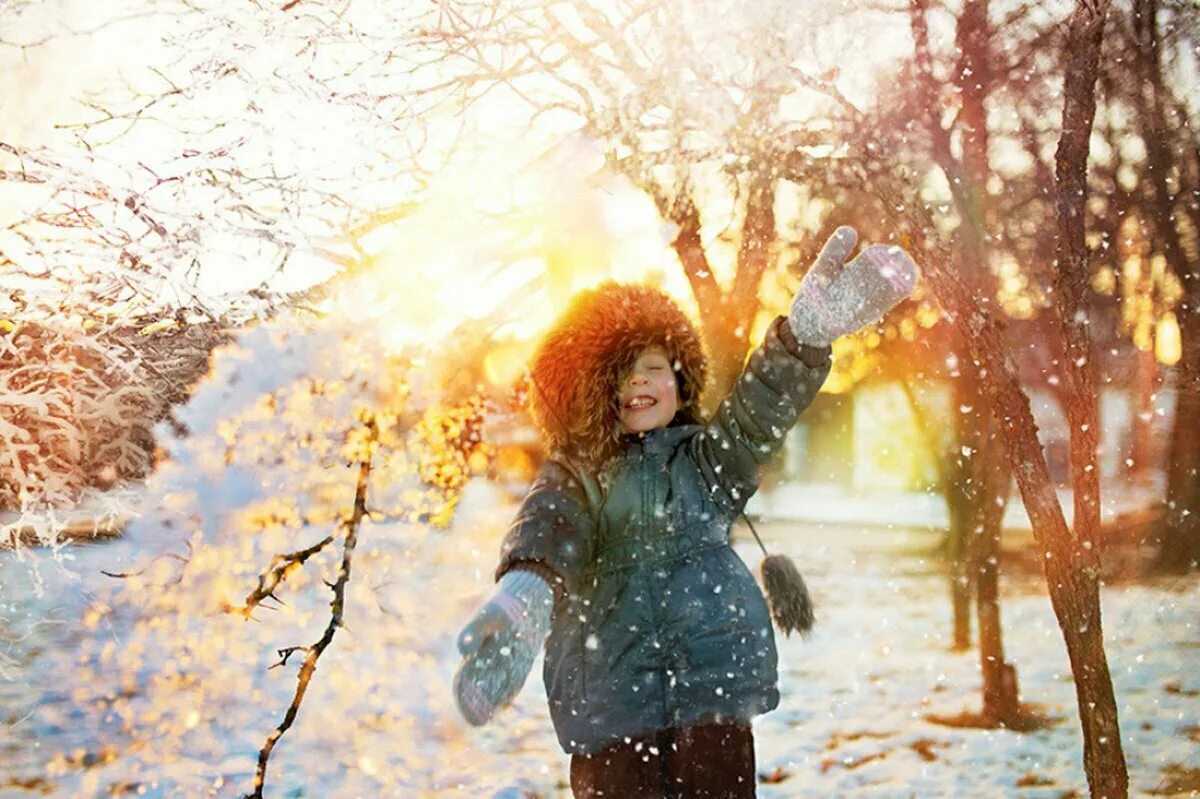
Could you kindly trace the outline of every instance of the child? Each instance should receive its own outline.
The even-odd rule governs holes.
[[[758,470],[777,450],[828,374],[831,340],[875,321],[911,292],[917,272],[910,258],[897,247],[871,246],[842,268],[858,238],[850,227],[837,230],[804,280],[787,317],[777,317],[714,418],[705,424],[697,414],[707,366],[697,331],[667,296],[652,288],[608,283],[581,294],[542,341],[532,364],[531,407],[550,453],[503,540],[496,592],[458,637],[464,660],[453,680],[458,707],[470,724],[483,725],[518,693],[547,634],[544,678],[553,722],[561,746],[569,755],[574,797],[754,797],[756,781],[751,719],[778,706],[777,653],[767,605],[748,568],[729,546],[729,528],[757,487]]]

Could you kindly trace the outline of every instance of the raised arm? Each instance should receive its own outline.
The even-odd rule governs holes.
[[[693,457],[700,466],[718,504],[736,516],[758,487],[759,468],[781,448],[785,437],[802,412],[813,400],[830,371],[830,346],[833,339],[879,321],[885,313],[910,294],[916,282],[916,266],[901,248],[876,245],[866,248],[851,262],[842,266],[856,245],[857,235],[852,228],[841,227],[830,237],[799,288],[787,317],[777,317],[732,390],[704,431],[692,441]]]
[[[754,351],[731,392],[721,403],[717,412],[704,430],[691,441],[692,456],[700,468],[717,504],[736,516],[758,487],[759,468],[773,457],[783,445],[786,434],[815,397],[830,371],[830,346],[815,347],[798,342],[789,327],[786,318],[781,316],[772,323],[759,347]]]

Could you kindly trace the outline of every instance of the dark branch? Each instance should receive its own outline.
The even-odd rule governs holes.
[[[154,558],[142,568],[131,572],[110,572],[106,570],[100,570],[103,575],[117,579],[128,579],[133,577],[142,575],[151,564],[165,558],[173,559],[185,564],[190,563],[190,558],[193,553],[193,546],[191,541],[184,542],[188,549],[188,556],[184,556],[176,553],[162,553]],[[176,584],[180,582],[182,578],[182,571],[168,584]]]
[[[254,781],[254,790],[244,799],[262,799],[266,772],[270,756],[277,742],[294,722],[320,656],[330,644],[337,629],[342,627],[346,585],[350,578],[352,558],[362,518],[366,515],[366,497],[372,459],[368,454],[360,461],[352,514],[342,523],[345,535],[342,560],[337,579],[331,586],[334,595],[331,605],[330,620],[321,638],[310,647],[289,647],[278,651],[282,660],[277,665],[284,665],[291,654],[302,649],[307,653],[299,671],[295,693],[282,721],[268,737],[260,751]],[[378,428],[374,417],[368,416],[365,421],[369,434],[368,444],[371,449],[378,439]],[[316,551],[332,538],[310,549]]]
[[[259,577],[257,587],[247,596],[245,605],[241,607],[227,605],[224,610],[231,613],[238,613],[249,619],[255,608],[268,598],[283,604],[274,592],[294,570],[303,565],[305,561],[333,541],[333,536],[328,536],[319,542],[303,550],[274,556],[268,567]]]

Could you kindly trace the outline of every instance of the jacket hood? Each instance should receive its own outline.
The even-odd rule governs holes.
[[[549,451],[577,456],[594,465],[602,463],[618,451],[622,432],[617,404],[620,377],[631,367],[643,349],[656,345],[663,347],[673,362],[681,399],[676,421],[696,421],[707,375],[707,358],[698,332],[680,308],[664,292],[646,285],[621,284],[610,281],[576,295],[539,344],[531,361],[529,407]]]

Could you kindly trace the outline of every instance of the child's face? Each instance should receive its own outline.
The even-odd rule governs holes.
[[[629,372],[624,375],[620,385],[618,401],[621,425],[628,432],[643,432],[667,426],[675,416],[679,405],[679,400],[676,376],[668,354],[662,347],[652,346],[642,351]]]

